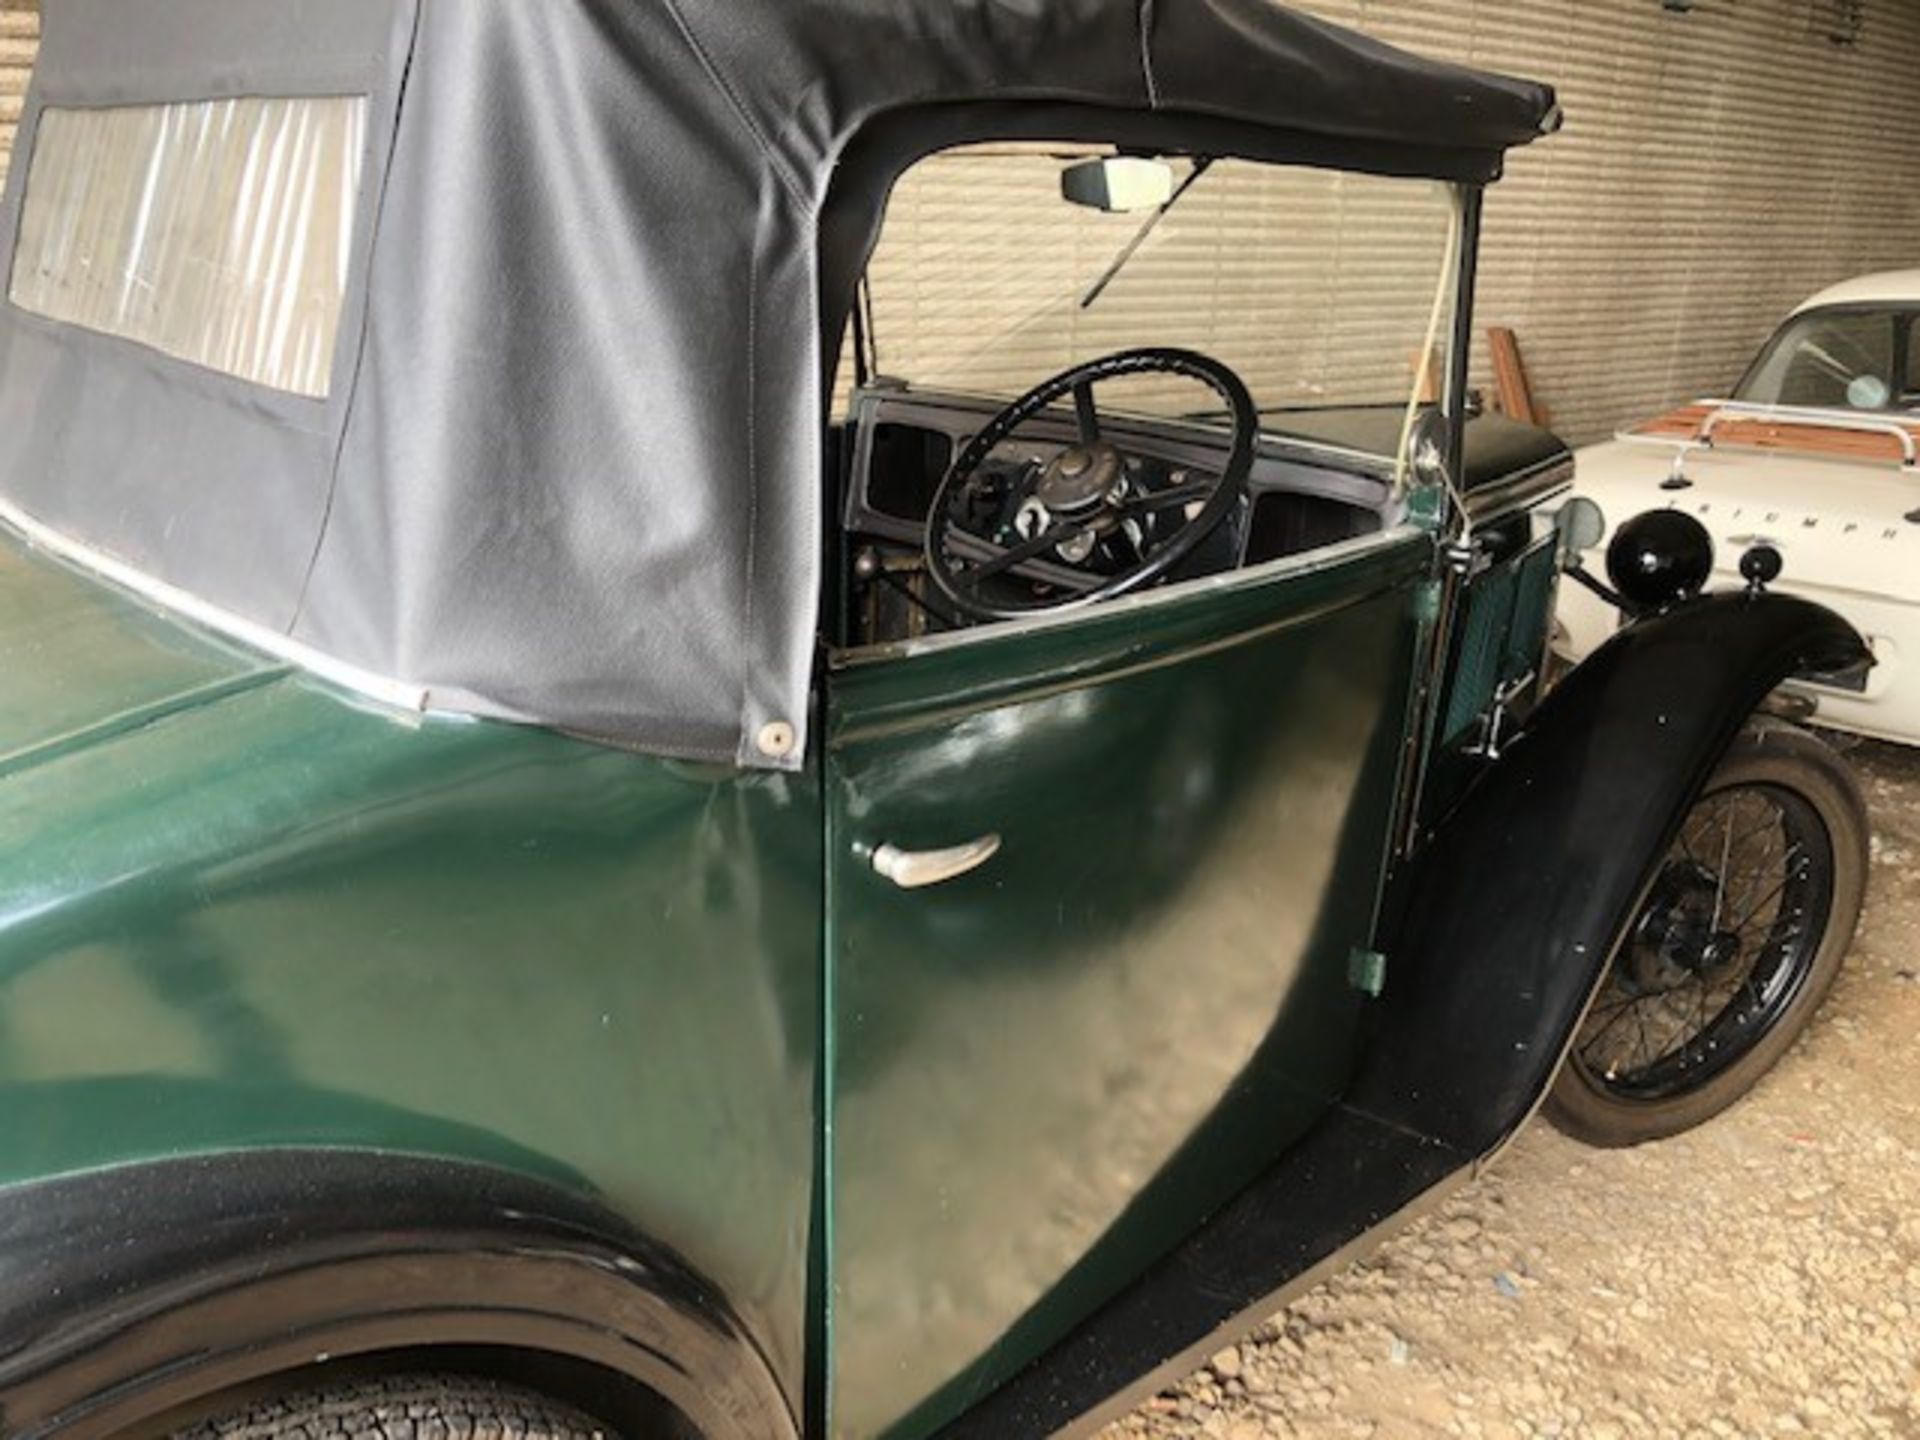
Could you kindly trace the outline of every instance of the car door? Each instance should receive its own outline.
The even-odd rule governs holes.
[[[827,1190],[831,1434],[927,1434],[1059,1338],[1258,1173],[1323,1112],[1350,1074],[1365,998],[1352,984],[1352,959],[1371,942],[1400,777],[1432,539],[1405,529],[1254,570],[1046,621],[999,627],[840,660],[828,675]]]

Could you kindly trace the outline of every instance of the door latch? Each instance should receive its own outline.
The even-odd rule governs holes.
[[[990,834],[962,845],[930,851],[906,851],[887,843],[872,851],[871,862],[876,873],[902,889],[913,890],[939,885],[971,873],[991,861],[1003,846],[999,834]]]

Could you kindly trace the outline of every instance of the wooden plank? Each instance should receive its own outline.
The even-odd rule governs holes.
[[[1491,327],[1488,332],[1489,346],[1495,373],[1497,405],[1501,412],[1517,422],[1537,426],[1545,426],[1545,414],[1536,406],[1515,331],[1504,327]]]
[[[1701,427],[1716,407],[1708,404],[1696,404],[1683,407],[1648,421],[1633,429],[1634,434],[1663,439],[1694,440],[1698,438]]]
[[[1419,354],[1413,358],[1413,362],[1420,372],[1417,378],[1417,401],[1423,405],[1438,404],[1443,399],[1444,389],[1441,356],[1437,351],[1426,351],[1423,362]]]

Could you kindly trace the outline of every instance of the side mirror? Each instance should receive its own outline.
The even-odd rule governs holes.
[[[1062,195],[1069,203],[1110,213],[1129,213],[1163,208],[1173,200],[1176,184],[1173,167],[1162,160],[1122,156],[1087,160],[1069,165],[1062,171]]]
[[[1581,565],[1584,554],[1598,547],[1606,535],[1607,523],[1601,508],[1590,498],[1578,496],[1567,501],[1558,513],[1555,522],[1558,534],[1561,569],[1567,570]]]
[[[1408,437],[1407,463],[1414,477],[1424,485],[1450,486],[1452,478],[1449,473],[1448,458],[1451,437],[1449,421],[1437,403],[1420,407]]]
[[[1638,608],[1623,595],[1595,576],[1585,566],[1584,555],[1598,546],[1606,536],[1607,520],[1600,507],[1587,497],[1574,497],[1567,502],[1554,517],[1559,568],[1567,578],[1579,584],[1629,618],[1638,613]]]

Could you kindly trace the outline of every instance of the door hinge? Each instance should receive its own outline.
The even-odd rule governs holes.
[[[1441,612],[1442,585],[1436,580],[1428,580],[1420,583],[1415,592],[1414,601],[1414,615],[1416,622],[1422,625],[1431,625],[1437,623]]]
[[[1357,947],[1350,954],[1349,975],[1351,986],[1373,998],[1380,998],[1384,991],[1386,981],[1388,958],[1384,952]]]

